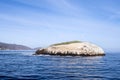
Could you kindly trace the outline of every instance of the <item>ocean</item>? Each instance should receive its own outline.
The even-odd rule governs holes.
[[[98,56],[90,57],[72,56],[57,56],[43,55],[35,56],[37,55],[32,55],[36,51],[2,51],[1,49],[0,54],[0,80],[120,80],[120,53],[106,53],[106,56]]]

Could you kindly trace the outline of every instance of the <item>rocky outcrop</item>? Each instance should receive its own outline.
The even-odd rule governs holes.
[[[76,43],[62,44],[57,44],[56,46],[56,44],[43,49],[38,49],[35,54],[37,55],[42,54],[57,55],[61,55],[66,56],[64,55],[77,56],[102,56],[106,54],[104,53],[103,49],[96,45],[91,43],[85,42],[78,42]]]

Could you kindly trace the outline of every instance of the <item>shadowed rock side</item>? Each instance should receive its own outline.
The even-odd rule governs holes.
[[[81,42],[79,43],[72,43],[66,44],[60,45],[62,44],[58,45],[54,45],[47,47],[49,48],[42,49],[38,49],[35,54],[36,55],[42,54],[57,55],[66,56],[64,55],[75,56],[104,56],[105,55],[103,49],[91,43],[85,42]]]

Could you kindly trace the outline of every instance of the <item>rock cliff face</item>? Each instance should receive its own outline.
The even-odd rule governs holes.
[[[48,48],[42,49],[38,49],[35,54],[37,55],[42,54],[57,55],[61,55],[66,56],[64,55],[77,56],[102,56],[106,54],[104,53],[103,49],[96,45],[91,43],[85,42],[77,42],[75,43],[61,44],[57,44],[49,46]]]

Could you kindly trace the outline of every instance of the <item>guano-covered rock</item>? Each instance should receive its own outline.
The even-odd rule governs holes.
[[[54,44],[46,48],[42,49],[38,49],[35,54],[36,55],[43,54],[56,55],[67,56],[65,55],[74,56],[104,56],[105,54],[102,48],[94,44],[87,42],[72,41],[68,42],[66,42],[62,43]]]

